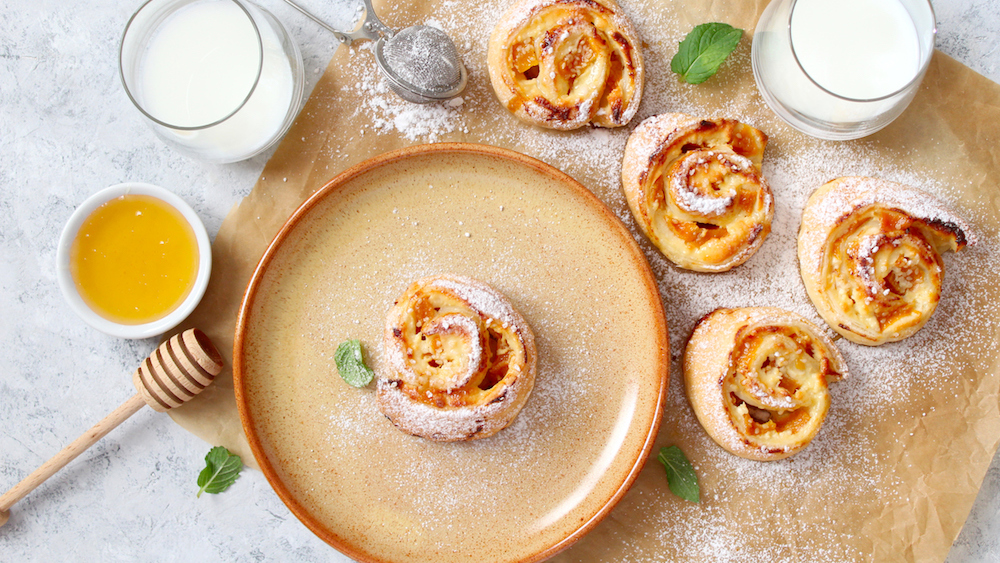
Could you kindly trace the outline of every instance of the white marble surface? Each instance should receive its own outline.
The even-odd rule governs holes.
[[[109,184],[141,180],[167,187],[191,203],[214,235],[230,207],[248,193],[269,155],[230,165],[201,164],[181,157],[159,142],[141,122],[122,91],[116,65],[119,34],[139,1],[3,0],[0,12],[0,339],[6,351],[0,355],[0,491],[8,489],[132,394],[130,372],[155,348],[156,340],[127,341],[102,335],[75,317],[61,298],[55,279],[55,246],[64,221],[86,196]],[[195,497],[195,480],[209,446],[176,426],[168,417],[145,408],[12,508],[11,521],[0,530],[0,562],[102,561],[348,561],[308,531],[277,498],[259,472],[246,471],[228,494]],[[1000,0],[943,0],[937,3],[938,47],[995,81],[1000,80]],[[954,563],[1000,561],[1000,455],[993,462],[971,514],[947,561]],[[258,0],[282,20],[303,50],[309,91],[337,46],[331,37],[278,0]],[[333,23],[349,21],[352,0],[302,1]]]

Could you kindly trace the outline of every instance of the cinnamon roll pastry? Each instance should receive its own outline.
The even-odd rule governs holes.
[[[501,103],[523,121],[543,127],[562,130],[573,130],[589,123],[601,127],[618,127],[627,124],[637,112],[643,90],[644,70],[638,37],[615,0],[518,0],[503,15],[491,35],[488,46],[488,67],[492,85]]]
[[[411,285],[389,310],[383,340],[387,369],[377,374],[377,402],[380,409],[393,424],[407,433],[437,441],[453,441],[475,439],[491,436],[508,425],[524,405],[533,387],[536,370],[536,351],[533,333],[527,323],[505,296],[483,282],[455,275],[441,275],[421,279]]]
[[[959,250],[976,242],[967,224],[930,195],[909,186],[873,178],[843,177],[825,184],[813,193],[805,206],[798,237],[798,254],[802,278],[808,294],[818,312],[833,329],[853,342],[873,346],[900,340],[913,334],[929,320],[939,302],[944,273],[941,252]]]
[[[729,452],[741,457],[762,461],[775,460],[790,456],[807,446],[820,429],[831,403],[827,385],[847,375],[842,356],[829,338],[816,326],[798,314],[775,308],[717,309],[699,321],[686,347],[683,363],[683,372],[687,396],[699,421],[711,438]]]
[[[681,268],[704,272],[723,272],[741,264],[753,255],[770,232],[774,206],[772,193],[768,184],[761,174],[761,165],[767,137],[763,132],[732,119],[722,118],[700,119],[681,114],[663,114],[645,119],[631,134],[626,144],[622,167],[622,183],[627,202],[642,232],[668,259]]]

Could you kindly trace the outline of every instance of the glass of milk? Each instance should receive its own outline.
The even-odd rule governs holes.
[[[752,45],[752,67],[759,91],[769,106],[786,122],[797,129],[818,138],[836,140],[861,138],[883,128],[900,115],[912,99],[929,64],[934,49],[935,17],[929,0],[773,0],[763,12],[756,27]]]
[[[129,20],[122,39],[120,51],[120,71],[126,93],[159,137],[177,150],[191,157],[212,162],[235,162],[260,154],[282,138],[297,115],[303,94],[304,74],[301,53],[278,20],[264,9],[244,0],[147,0]]]

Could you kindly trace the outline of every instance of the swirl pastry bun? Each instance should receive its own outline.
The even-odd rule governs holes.
[[[483,282],[455,275],[439,275],[418,280],[410,286],[388,311],[383,340],[387,369],[377,375],[377,402],[380,409],[397,427],[408,433],[437,441],[469,440],[490,436],[507,426],[525,404],[534,384],[537,357],[533,333],[527,323],[505,296]]]
[[[687,344],[683,361],[683,374],[688,399],[699,421],[711,438],[730,453],[753,460],[770,461],[790,456],[807,446],[820,429],[830,405],[828,384],[847,375],[842,356],[829,338],[816,326],[797,314],[776,308],[717,309],[700,320]]]
[[[643,90],[644,70],[638,37],[615,0],[517,0],[502,17],[489,38],[487,59],[491,83],[501,103],[522,121],[543,127],[561,130],[577,129],[589,123],[601,127],[618,127],[627,124],[637,112]]]
[[[843,177],[823,185],[811,195],[804,209],[798,237],[798,253],[801,275],[808,294],[818,312],[833,329],[853,342],[873,346],[904,339],[923,327],[935,310],[940,297],[945,268],[940,253],[960,250],[975,241],[967,224],[930,195],[909,186],[873,178]]]
[[[701,119],[681,114],[663,114],[648,118],[638,125],[627,140],[622,165],[622,183],[627,202],[639,227],[648,239],[672,262],[681,268],[703,272],[723,272],[743,263],[755,253],[770,232],[774,209],[773,196],[768,184],[761,174],[761,166],[767,135],[750,126],[728,118]]]

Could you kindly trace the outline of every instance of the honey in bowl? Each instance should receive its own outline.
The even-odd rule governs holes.
[[[179,211],[161,199],[149,195],[127,194],[113,199],[96,208],[83,222],[72,243],[69,255],[70,274],[83,301],[95,312],[106,319],[121,324],[137,325],[155,321],[164,317],[179,306],[190,292],[198,273],[199,263],[199,247],[193,228]]]

